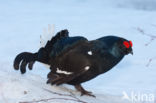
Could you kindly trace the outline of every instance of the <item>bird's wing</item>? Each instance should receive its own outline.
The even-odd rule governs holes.
[[[88,71],[91,67],[91,64],[88,58],[87,57],[87,51],[91,50],[90,49],[90,46],[87,41],[82,41],[80,42],[79,42],[73,45],[62,51],[63,52],[59,55],[52,61],[51,68],[52,71],[50,72],[48,76],[49,80],[48,81],[49,83],[58,85],[69,82],[75,78],[76,78],[82,75]]]
[[[55,44],[56,43],[60,40],[66,37],[69,37],[69,33],[68,30],[64,29],[66,30],[62,30],[55,35],[55,36],[50,39],[52,40],[49,40],[46,44],[44,48],[46,49],[48,54],[50,53],[53,48],[53,47]]]
[[[80,42],[84,41],[88,41],[86,38],[78,36],[74,37],[65,37],[59,40],[54,44],[53,45],[51,49],[49,54],[50,58],[54,58],[61,54],[63,54],[61,53],[68,49],[74,46],[74,45],[79,43]]]

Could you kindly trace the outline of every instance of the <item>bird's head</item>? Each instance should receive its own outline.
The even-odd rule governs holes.
[[[121,38],[117,43],[117,45],[120,51],[121,52],[125,55],[129,54],[129,53],[133,55],[132,45],[133,47],[132,41],[129,41],[125,39]]]
[[[121,57],[130,53],[131,54],[133,54],[132,45],[133,47],[132,41],[127,40],[121,37],[113,36],[108,36],[100,38],[98,40],[104,43],[109,49],[108,49],[110,53],[116,57]]]

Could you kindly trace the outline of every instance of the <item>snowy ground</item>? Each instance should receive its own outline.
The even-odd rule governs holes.
[[[98,2],[95,0],[69,0],[68,2],[64,0],[27,0],[16,0],[12,1],[6,0],[0,0],[0,66],[0,103],[16,103],[28,101],[35,101],[48,99],[50,100],[37,102],[38,103],[74,103],[80,101],[80,103],[86,102],[89,103],[132,103],[131,93],[134,93],[138,98],[145,94],[149,99],[150,95],[156,96],[156,53],[156,39],[156,4],[155,0],[108,0],[99,0]],[[55,32],[56,32],[62,29],[68,29],[71,36],[79,35],[84,36],[91,40],[108,35],[117,35],[133,41],[133,48],[134,54],[133,56],[129,55],[124,58],[119,64],[110,71],[90,81],[83,84],[86,89],[92,91],[96,96],[96,98],[86,97],[88,96],[80,97],[79,93],[75,91],[73,87],[66,85],[58,87],[52,87],[46,84],[46,76],[49,70],[39,63],[36,63],[33,70],[26,73],[27,74],[22,75],[18,72],[13,70],[12,64],[15,57],[18,53],[25,51],[36,52],[39,47],[40,36],[43,32],[43,28],[48,26],[48,24],[55,24]],[[123,93],[126,93],[130,98],[130,100],[122,100]],[[147,100],[138,100],[138,103],[148,103],[151,101]],[[151,36],[147,35],[155,35],[151,42]],[[149,63],[150,58],[152,61]],[[74,93],[73,96],[70,92]],[[65,95],[61,96],[60,93]],[[154,103],[155,100],[150,102]]]

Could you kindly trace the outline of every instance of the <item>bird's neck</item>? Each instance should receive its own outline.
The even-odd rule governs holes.
[[[112,55],[117,58],[121,58],[125,56],[124,55],[122,51],[116,46],[112,46],[109,50]]]

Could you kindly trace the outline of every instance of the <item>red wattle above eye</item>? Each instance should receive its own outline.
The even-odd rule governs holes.
[[[123,42],[123,43],[126,48],[129,48],[130,46],[128,42],[126,41]]]
[[[131,48],[133,46],[132,41],[129,41]]]

